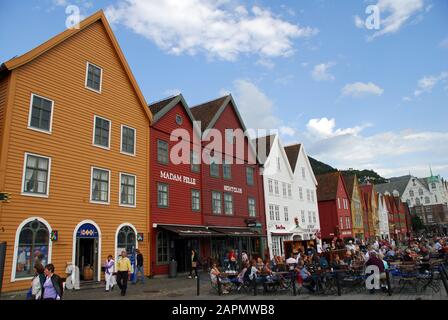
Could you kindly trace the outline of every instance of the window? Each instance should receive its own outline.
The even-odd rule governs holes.
[[[288,197],[291,198],[292,198],[292,188],[291,184],[288,184]]]
[[[278,256],[280,255],[279,246],[279,240],[281,240],[277,237],[272,237],[272,250],[273,256],[277,257]]]
[[[303,166],[301,169],[302,175],[302,177],[305,181],[306,178],[305,169]]]
[[[108,204],[109,203],[110,177],[110,172],[111,171],[92,167],[92,171],[91,194],[91,201],[96,202]]]
[[[49,261],[49,231],[45,224],[36,219],[24,225],[20,231],[17,248],[16,257],[16,262],[15,275],[15,279],[30,278],[34,276],[34,264],[38,262],[45,266]],[[35,255],[36,251],[40,254]]]
[[[93,144],[96,146],[108,149],[110,148],[110,137],[111,125],[111,121],[97,116],[94,116],[94,140]]]
[[[157,140],[157,158],[159,163],[164,164],[168,164],[169,160],[169,147],[167,142],[162,140]]]
[[[31,103],[29,115],[29,120],[28,127],[31,129],[41,131],[47,133],[51,133],[52,127],[52,118],[54,102],[51,100],[32,94],[31,97]]]
[[[157,237],[157,263],[160,264],[167,264],[169,261],[169,241],[168,234],[164,232],[158,232]]]
[[[232,144],[234,144],[234,134],[233,129],[225,129],[225,135],[227,143]]]
[[[301,219],[303,224],[305,224],[306,223],[305,218],[305,211],[303,210],[301,210]]]
[[[279,195],[279,188],[278,181],[275,180],[274,182],[275,188],[275,194],[278,195]]]
[[[228,193],[224,193],[224,211],[226,215],[233,215],[233,198],[232,194]]]
[[[419,195],[422,196],[423,194],[423,189],[420,188],[419,191]]]
[[[429,223],[434,223],[433,215],[428,214],[427,217],[428,224]]]
[[[425,204],[429,204],[430,203],[430,199],[427,195],[425,198]]]
[[[213,160],[210,165],[210,174],[212,177],[219,178],[219,165]]]
[[[310,211],[308,211],[308,221],[310,225],[312,222],[312,212]]]
[[[272,179],[269,179],[268,182],[268,189],[270,194],[274,193],[273,192],[273,183]]]
[[[176,124],[181,125],[183,124],[183,118],[182,116],[177,114],[175,118]]]
[[[349,217],[346,217],[346,228],[349,229],[351,228],[350,219]]]
[[[286,184],[284,181],[282,184],[283,196],[286,197],[287,197],[287,189]]]
[[[280,161],[280,157],[275,158],[277,159],[277,168],[280,172],[281,168]]]
[[[119,231],[117,237],[117,248],[124,248],[127,253],[132,255],[135,251],[137,243],[136,240],[136,235],[134,230],[129,226],[123,226]]]
[[[338,208],[341,209],[341,207],[340,198],[337,198]]]
[[[191,158],[190,160],[191,162],[191,171],[196,173],[200,172],[200,164],[199,155],[196,151],[192,150],[190,154]]]
[[[192,211],[200,211],[200,191],[198,190],[191,190],[191,195]]]
[[[99,67],[88,62],[87,65],[87,70],[86,81],[85,85],[87,88],[97,92],[100,93],[102,88],[102,69]]]
[[[340,217],[340,229],[344,229],[343,221],[343,217]]]
[[[284,219],[286,222],[289,221],[289,216],[288,207],[284,207]]]
[[[212,210],[213,214],[221,214],[222,212],[222,206],[221,193],[219,192],[212,192]]]
[[[420,205],[421,203],[419,198],[416,198],[415,201],[416,201],[416,205]]]
[[[410,189],[409,194],[411,197],[414,197],[414,192],[415,191],[411,190]]]
[[[436,204],[438,201],[437,195],[434,195],[435,199]]]
[[[299,197],[302,202],[303,200],[303,192],[302,187],[299,187]]]
[[[316,224],[317,223],[316,212],[313,212],[313,224]]]
[[[248,198],[248,202],[249,216],[252,217],[256,217],[256,208],[255,199],[251,197]]]
[[[280,213],[279,206],[276,205],[275,208],[275,219],[276,221],[280,221]]]
[[[124,153],[131,155],[135,155],[136,134],[135,136],[135,134],[136,130],[130,127],[122,125],[121,128],[121,152]]]
[[[228,163],[223,163],[223,177],[224,179],[231,180],[232,178],[231,169],[231,165]]]
[[[250,167],[246,167],[246,172],[247,184],[252,186],[253,184],[254,186],[254,169]]]
[[[310,202],[311,200],[310,190],[308,189],[306,190],[307,196],[307,201]]]
[[[28,195],[42,196],[46,197],[49,193],[49,182],[51,162],[50,158],[32,154],[25,153],[25,158],[23,180],[23,194]]]
[[[311,198],[312,203],[314,203],[315,202],[314,191],[312,190],[310,190]]]
[[[432,189],[436,189],[436,184],[435,183],[431,183],[431,187]]]
[[[120,173],[120,204],[122,205],[135,207],[136,203],[136,177],[137,176]]]
[[[274,205],[270,204],[269,207],[270,220],[273,221],[274,221],[275,218],[274,213]]]
[[[157,185],[158,193],[158,207],[161,208],[167,208],[169,205],[169,186],[166,184],[162,183],[158,183]]]

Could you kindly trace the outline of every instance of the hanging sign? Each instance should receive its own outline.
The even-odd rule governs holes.
[[[99,234],[95,226],[89,223],[85,223],[87,224],[84,224],[78,228],[77,235],[78,238],[98,238],[99,236]]]

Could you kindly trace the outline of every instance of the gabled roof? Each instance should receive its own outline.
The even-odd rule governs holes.
[[[377,192],[384,194],[388,192],[393,195],[393,191],[396,190],[399,192],[400,196],[403,194],[411,178],[410,174],[405,176],[399,177],[389,179],[389,183],[379,184],[375,186]]]
[[[296,145],[285,146],[285,151],[292,170],[294,173],[296,166],[297,162],[301,147],[301,144],[294,144]]]
[[[357,179],[356,175],[346,174],[342,174],[347,190],[347,191],[349,194],[350,199],[352,199],[353,195],[354,187],[355,183],[355,179]]]
[[[337,197],[337,191],[340,173],[338,172],[327,173],[327,174],[315,176],[318,184],[317,189],[317,195],[318,201],[324,201],[335,200]]]
[[[268,135],[270,136],[257,137],[259,138],[252,139],[252,141],[257,151],[258,156],[262,163],[265,163],[269,156],[275,140],[276,136],[277,135]],[[260,152],[264,153],[266,154],[260,154]]]
[[[53,48],[57,46],[66,40],[82,31],[91,25],[98,21],[102,23],[122,65],[140,102],[143,109],[150,122],[152,121],[152,115],[147,108],[147,104],[136,81],[120,47],[104,14],[103,10],[101,10],[80,22],[79,28],[67,29],[49,40],[26,53],[20,56],[14,58],[4,63],[0,67],[0,71],[11,71],[24,65],[32,61]]]
[[[199,136],[200,136],[200,131],[190,110],[182,94],[180,94],[175,96],[166,98],[166,99],[153,103],[148,106],[154,117],[152,125],[156,123],[165,115],[177,105],[180,103],[184,109],[190,119],[193,126]]]
[[[201,104],[190,108],[191,112],[196,120],[201,122],[202,133],[207,129],[213,127],[214,123],[217,119],[214,121],[219,112],[223,110],[230,100],[231,96],[226,94],[226,96],[210,101]]]

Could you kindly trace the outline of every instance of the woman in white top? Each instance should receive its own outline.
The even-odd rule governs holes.
[[[104,290],[107,292],[109,292],[109,290],[113,290],[114,284],[115,284],[114,279],[113,272],[114,274],[115,263],[113,259],[112,255],[109,255],[107,260],[106,261],[104,266],[105,270],[106,289]]]

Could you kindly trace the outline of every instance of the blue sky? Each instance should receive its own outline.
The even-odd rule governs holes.
[[[376,170],[385,177],[410,173],[420,176],[427,175],[431,164],[434,171],[448,178],[448,2],[443,0],[393,0],[347,1],[322,0],[310,1],[168,0],[124,0],[102,1],[68,0],[37,0],[31,1],[0,1],[0,61],[5,61],[29,50],[65,29],[66,7],[71,4],[79,6],[82,16],[87,16],[102,8],[106,13],[128,61],[148,102],[155,101],[177,92],[182,92],[190,106],[215,98],[227,92],[232,92],[248,128],[279,128],[284,143],[303,142],[309,154],[338,168],[367,168]],[[363,25],[368,16],[364,10],[372,4],[380,8],[380,30],[369,30]]]

